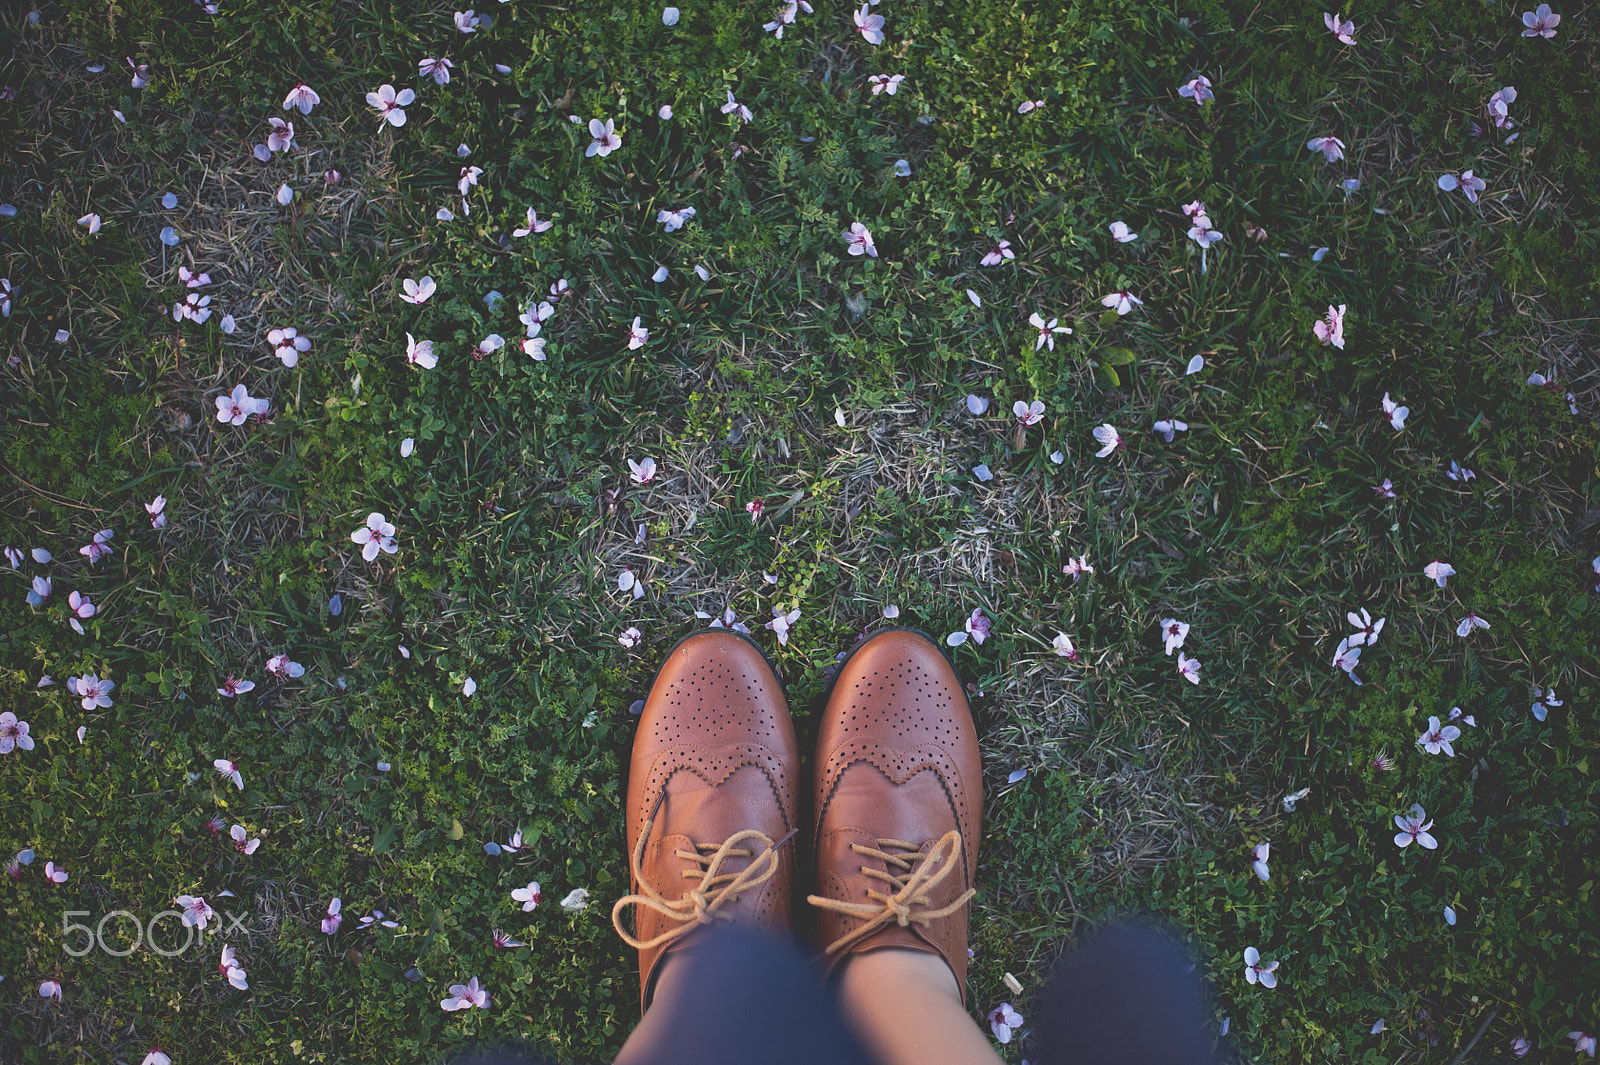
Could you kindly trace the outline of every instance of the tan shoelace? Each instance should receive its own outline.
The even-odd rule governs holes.
[[[860,868],[866,876],[884,881],[893,889],[893,894],[866,889],[870,903],[853,903],[812,895],[807,900],[814,906],[866,921],[825,948],[828,955],[843,950],[894,921],[901,927],[917,924],[926,927],[932,920],[952,915],[977,893],[970,888],[948,905],[939,909],[931,909],[930,893],[956,868],[961,846],[960,832],[952,829],[924,854],[920,849],[921,845],[899,840],[879,839],[877,849],[852,843],[850,848],[857,854],[878,859],[891,869],[900,869],[899,875],[867,867]],[[952,850],[945,861],[942,853],[948,844]],[[890,847],[904,853],[890,853],[883,849]]]
[[[668,943],[717,918],[731,919],[718,911],[723,905],[737,900],[741,892],[757,888],[772,878],[777,868],[777,849],[796,835],[797,828],[776,841],[757,830],[744,830],[729,837],[721,845],[695,844],[695,851],[677,850],[673,856],[702,865],[702,871],[687,869],[680,871],[685,878],[700,877],[700,882],[677,900],[668,900],[643,875],[641,861],[653,822],[646,820],[631,858],[631,872],[643,893],[628,895],[618,900],[612,911],[613,925],[619,935],[630,947],[643,951]],[[638,940],[623,929],[621,918],[622,909],[629,904],[647,907],[678,924],[648,941]],[[759,840],[767,848],[737,874],[720,872],[728,858],[749,858],[753,851],[737,846],[748,840]]]

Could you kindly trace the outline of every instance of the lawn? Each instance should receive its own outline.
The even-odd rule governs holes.
[[[1056,958],[1092,927],[1126,913],[1154,914],[1194,952],[1228,1061],[1563,1062],[1600,1023],[1600,748],[1593,709],[1600,698],[1600,11],[1566,0],[1544,35],[1526,3],[1356,3],[1346,44],[1314,3],[886,0],[862,11],[687,0],[673,25],[657,3],[451,5],[305,0],[42,0],[0,21],[0,690],[0,778],[0,953],[0,1061],[244,1062],[441,1061],[480,1041],[517,1038],[564,1060],[607,1061],[637,1019],[636,970],[608,915],[628,886],[621,804],[634,709],[667,646],[731,609],[783,672],[803,741],[835,658],[886,616],[952,640],[982,735],[986,790],[970,980],[975,1017],[1008,1000],[1025,1015]],[[471,976],[490,991],[488,1010],[439,1008]],[[1246,980],[1245,948],[1277,964],[1275,988]],[[184,906],[215,910],[204,931],[179,923]],[[1027,1024],[1001,1052],[1029,1056]]]

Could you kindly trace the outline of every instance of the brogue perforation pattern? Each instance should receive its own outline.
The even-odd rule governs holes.
[[[676,772],[690,772],[713,788],[720,786],[737,770],[748,765],[762,770],[782,814],[786,831],[793,827],[788,816],[792,787],[782,759],[764,746],[743,744],[691,755],[695,748],[693,744],[685,742],[662,750],[653,759],[643,791],[642,809],[648,818],[655,818],[665,797],[665,787]]]
[[[964,832],[972,831],[962,777],[946,746],[953,745],[967,728],[956,715],[968,715],[967,709],[952,698],[951,680],[936,675],[915,660],[896,663],[891,667],[864,671],[846,690],[835,689],[832,700],[849,699],[840,710],[839,744],[828,752],[819,777],[819,795],[829,796],[846,767],[860,761],[871,763],[898,785],[925,768],[936,771]],[[891,747],[869,737],[883,737],[886,733],[901,742]],[[851,678],[840,676],[840,684]]]
[[[656,744],[670,744],[692,738],[700,742],[729,738],[760,738],[761,733],[771,733],[771,725],[759,708],[770,701],[777,680],[769,681],[731,663],[712,658],[702,658],[682,674],[669,681],[660,695],[662,705],[656,713],[651,735]],[[746,707],[757,713],[745,714]]]

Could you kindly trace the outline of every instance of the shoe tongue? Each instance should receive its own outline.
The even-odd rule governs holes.
[[[910,858],[917,852],[879,844],[880,840],[895,839],[924,851],[957,825],[946,792],[932,769],[917,773],[898,786],[870,763],[858,762],[843,770],[830,797],[827,810],[828,833],[819,841],[818,865],[822,894],[850,903],[872,903],[867,892],[892,893],[895,889],[883,880],[862,874],[864,868],[884,872],[903,882],[926,862],[914,861],[908,870],[852,849],[852,845]],[[925,930],[917,926],[903,927],[891,922],[849,949],[853,952],[891,947],[938,953]],[[824,910],[819,913],[819,934],[824,945],[857,928],[863,921]],[[935,893],[931,901],[936,909],[960,891],[962,878],[957,871]]]
[[[760,766],[741,766],[714,787],[694,772],[680,769],[664,784],[662,801],[652,824],[642,865],[645,878],[665,898],[676,902],[700,885],[708,864],[677,856],[676,852],[693,853],[696,844],[707,845],[700,852],[708,861],[729,837],[752,828],[777,841],[789,831],[773,798],[772,788]],[[738,899],[725,901],[718,912],[736,921],[768,927],[773,900],[785,896],[782,887],[769,880],[761,886],[741,892]],[[760,839],[745,839],[735,846],[749,855],[727,857],[718,869],[718,876],[737,874],[749,867],[767,847]],[[637,908],[638,938],[647,940],[678,925],[644,907]],[[674,952],[696,937],[691,934],[668,945],[665,949]],[[714,896],[723,888],[719,886],[709,893]],[[780,872],[793,866],[780,864]]]

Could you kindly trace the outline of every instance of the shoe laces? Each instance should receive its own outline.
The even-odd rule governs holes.
[[[630,860],[631,873],[641,892],[620,898],[613,907],[612,918],[615,930],[630,947],[643,951],[667,944],[716,919],[732,920],[721,908],[739,898],[740,893],[762,886],[777,873],[778,849],[797,834],[796,828],[777,841],[757,830],[751,829],[735,833],[719,845],[696,843],[693,850],[677,849],[673,856],[696,864],[701,868],[680,870],[684,878],[699,878],[699,882],[676,900],[665,897],[645,876],[642,869],[643,855],[654,818],[645,822]],[[622,910],[629,904],[649,908],[676,924],[648,941],[639,940],[622,928]],[[754,850],[738,845],[749,841],[759,841],[765,848],[739,873],[724,873],[721,869],[730,858],[750,858]]]
[[[891,839],[877,839],[877,848],[851,843],[851,849],[857,854],[882,861],[888,871],[862,866],[860,871],[867,877],[884,882],[889,890],[881,891],[867,887],[868,903],[855,903],[812,895],[807,898],[813,906],[859,919],[865,922],[836,940],[826,948],[825,953],[832,954],[845,949],[893,922],[900,927],[915,925],[925,927],[932,921],[955,913],[977,894],[975,889],[968,889],[947,906],[932,909],[931,894],[957,867],[962,839],[958,830],[951,830],[924,853],[921,844]],[[947,859],[943,852],[948,845],[950,852]]]

